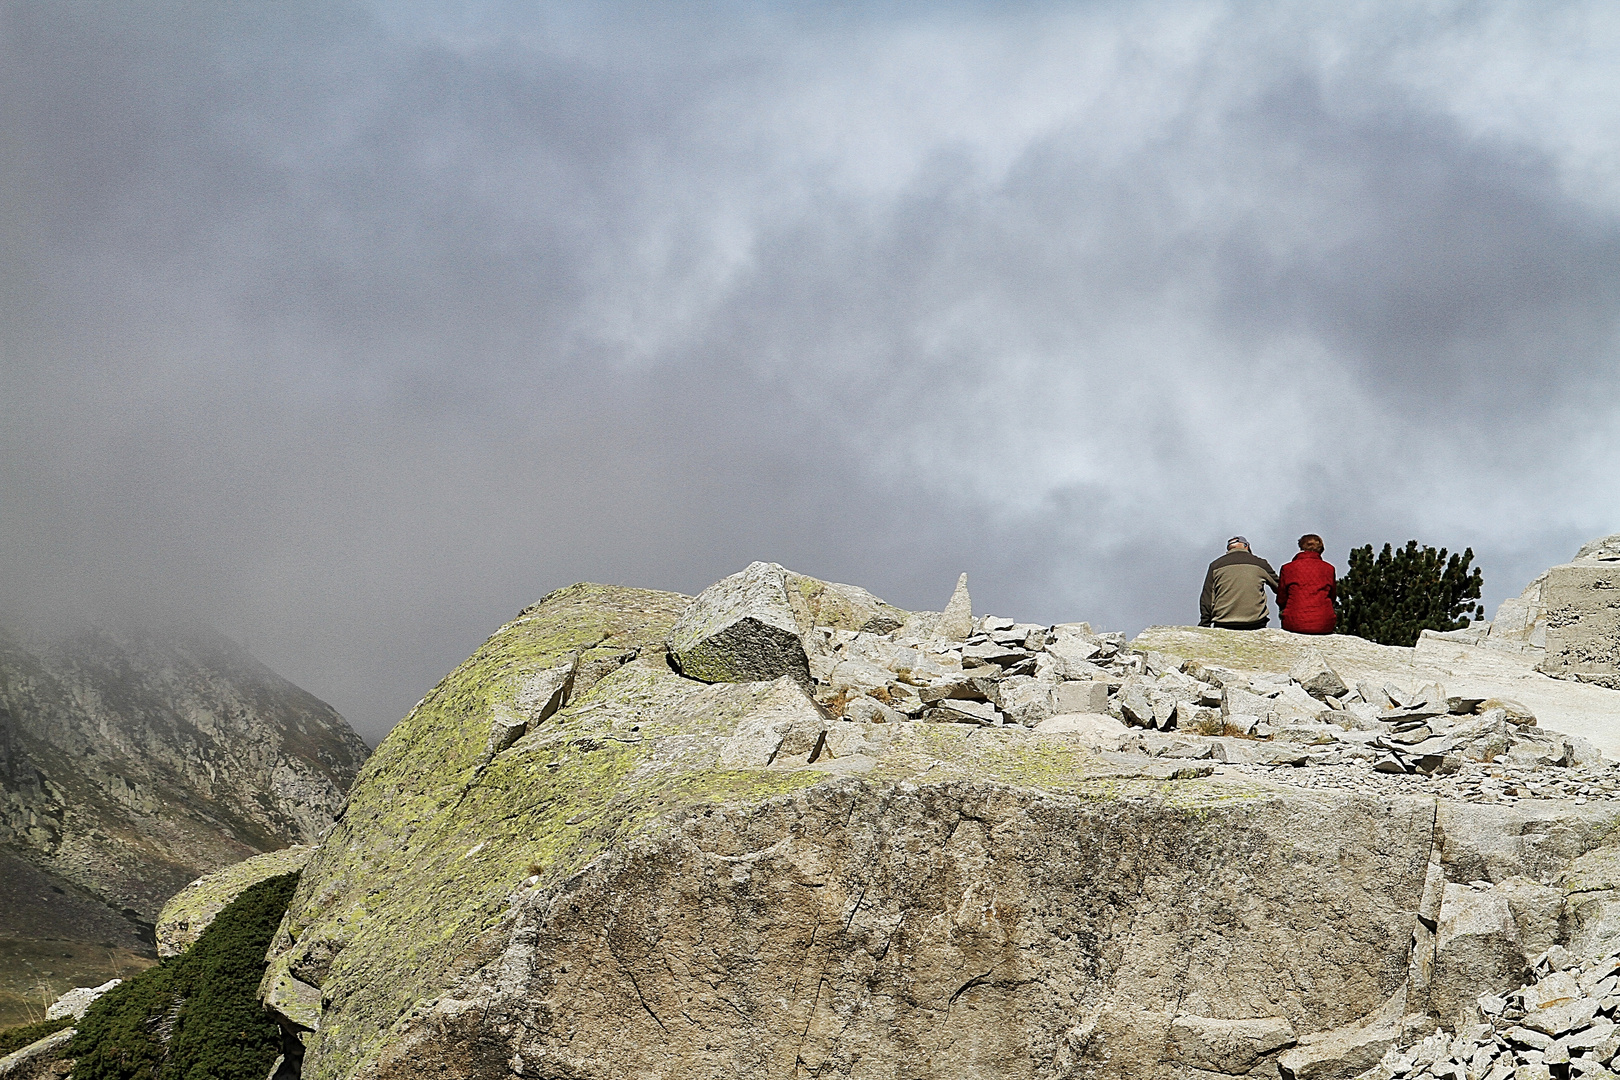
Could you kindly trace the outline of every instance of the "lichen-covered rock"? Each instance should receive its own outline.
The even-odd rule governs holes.
[[[261,854],[203,876],[181,890],[165,904],[157,920],[155,931],[158,954],[161,958],[177,956],[192,945],[223,908],[249,887],[261,881],[301,870],[314,850],[310,845],[296,845],[280,850]]]
[[[311,860],[273,949],[264,992],[306,1030],[305,1077],[508,1076],[515,1070],[581,1075],[759,1075],[800,1062],[827,1075],[900,1068],[935,1074],[1181,1076],[1164,1051],[1178,1015],[1237,1022],[1274,1016],[1307,1033],[1366,1014],[1401,986],[1431,843],[1432,811],[1422,799],[1391,803],[1340,794],[1289,792],[1233,781],[1162,779],[1197,771],[1123,772],[1082,748],[1080,737],[1007,728],[815,720],[794,680],[709,685],[676,675],[654,650],[686,607],[685,597],[578,585],[527,609],[425,698],[375,753],[341,822]],[[529,676],[594,650],[627,660],[484,765],[489,717],[512,703]],[[773,710],[824,734],[770,754],[734,755]],[[1233,1035],[1228,1051],[1269,1061],[1279,1047]]]
[[[878,634],[886,634],[902,627],[910,613],[887,603],[861,587],[824,581],[786,570],[785,581],[788,599],[802,632],[814,627],[821,627]]]
[[[690,678],[712,683],[770,681],[786,674],[809,687],[809,664],[801,634],[809,628],[801,625],[788,594],[787,571],[775,563],[755,562],[743,571],[725,578],[703,590],[669,631],[666,647],[679,670]]]
[[[1381,646],[1311,642],[1359,688],[1319,700],[1285,675],[1298,659],[1297,635],[1211,633],[1226,653],[1200,658],[1201,631],[1161,648],[1125,650],[1123,637],[986,618],[963,644],[941,637],[938,616],[899,618],[866,594],[755,564],[766,600],[773,621],[803,646],[809,676],[699,680],[680,658],[676,623],[702,624],[687,597],[583,585],[553,594],[497,633],[414,709],[373,757],[344,817],[311,862],[273,946],[262,995],[305,1042],[304,1076],[326,1078],[744,1075],[1195,1078],[1276,1073],[1327,1080],[1355,1075],[1426,1027],[1469,1020],[1486,961],[1523,971],[1529,941],[1569,942],[1564,891],[1542,884],[1615,835],[1615,805],[1474,805],[1433,798],[1409,768],[1508,733],[1505,713],[1463,717],[1490,696],[1447,676],[1397,676],[1380,675]],[[580,674],[545,721],[490,734],[522,709],[523,691],[564,667]],[[1113,709],[1153,731],[1097,715],[1034,718],[1060,700]],[[1040,664],[1061,641],[1075,647],[1080,683]],[[1368,785],[1376,752],[1386,753],[1408,788]],[[1426,1062],[1474,1049],[1442,1041],[1413,1051]],[[1286,773],[1340,782],[1352,790],[1306,789]],[[1288,663],[1248,662],[1281,647]],[[1478,897],[1494,919],[1467,917]],[[1568,897],[1595,902],[1606,887]]]
[[[970,781],[886,784],[844,779],[740,810],[690,809],[634,843],[622,845],[562,888],[520,892],[477,966],[403,1021],[369,1068],[337,1063],[322,1039],[306,1062],[306,1075],[506,1075],[513,1062],[563,1075],[770,1075],[797,1062],[824,1075],[870,1074],[1182,1076],[1180,1065],[1165,1055],[1177,1016],[1227,1012],[1279,1017],[1310,1029],[1368,1012],[1404,979],[1410,912],[1420,880],[1404,855],[1428,827],[1424,812],[1394,816],[1339,800],[1298,808],[1272,799],[1179,810],[1158,800],[1095,800]],[[1288,1042],[1269,1030],[1223,1041],[1212,1034],[1206,1053],[1253,1063]],[[1350,853],[1381,868],[1379,882],[1340,870],[1337,860]],[[1253,871],[1288,859],[1312,866],[1312,880]],[[1278,977],[1309,967],[1310,980]]]

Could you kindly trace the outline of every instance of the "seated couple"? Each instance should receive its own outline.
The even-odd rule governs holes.
[[[1331,634],[1336,627],[1334,567],[1323,559],[1324,542],[1317,534],[1307,534],[1298,540],[1299,552],[1278,575],[1267,561],[1253,554],[1246,537],[1236,535],[1227,542],[1227,553],[1209,565],[1200,601],[1200,625],[1239,630],[1261,629],[1269,624],[1269,611],[1264,589],[1268,586],[1275,593],[1283,630],[1304,634]]]

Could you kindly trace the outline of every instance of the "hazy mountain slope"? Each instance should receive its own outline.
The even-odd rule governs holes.
[[[199,875],[259,852],[317,839],[331,824],[368,750],[334,709],[273,672],[232,641],[211,631],[170,626],[154,629],[115,624],[45,639],[0,633],[0,854],[26,860],[63,888],[84,891],[133,924],[150,924],[166,899]],[[17,902],[36,895],[45,909],[16,917],[0,936],[80,941],[84,919],[69,914],[51,890],[29,889]]]

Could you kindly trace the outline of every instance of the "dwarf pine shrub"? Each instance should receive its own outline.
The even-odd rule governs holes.
[[[254,884],[225,907],[188,950],[129,980],[94,1002],[80,1024],[68,1052],[75,1059],[72,1080],[263,1080],[281,1047],[281,1032],[256,999],[269,943],[290,901],[298,876],[295,872]]]
[[[74,1024],[74,1020],[69,1017],[55,1020],[44,1020],[10,1027],[0,1028],[0,1056],[4,1056]]]
[[[1371,544],[1349,552],[1346,574],[1337,581],[1338,631],[1387,645],[1414,646],[1423,630],[1450,631],[1469,626],[1472,618],[1483,617],[1483,607],[1475,603],[1482,594],[1482,573],[1477,567],[1470,572],[1473,550],[1449,557],[1446,548],[1420,547],[1413,539],[1402,549],[1393,549],[1387,542],[1376,559]]]

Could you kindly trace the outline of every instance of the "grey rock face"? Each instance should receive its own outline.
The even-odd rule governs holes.
[[[726,768],[766,768],[781,762],[782,766],[804,764],[814,753],[825,736],[828,724],[815,703],[791,676],[785,675],[768,684],[738,684],[734,692],[715,702],[716,709],[742,711],[735,733],[726,740],[720,752],[719,763]]]
[[[1108,688],[1105,683],[1085,681],[1067,681],[1058,685],[1052,690],[1054,713],[1081,713],[1106,714],[1108,705]]]
[[[1172,1021],[1166,1051],[1172,1060],[1191,1067],[1231,1075],[1245,1074],[1270,1052],[1293,1045],[1296,1040],[1292,1024],[1285,1018],[1277,1016],[1238,1020],[1182,1015]]]
[[[710,683],[770,681],[787,674],[806,687],[810,684],[809,664],[801,634],[801,627],[788,596],[787,571],[775,563],[755,562],[743,571],[722,580],[702,591],[669,633],[666,644],[670,655],[683,675]]]
[[[333,709],[275,674],[228,638],[195,628],[111,625],[60,638],[35,640],[0,636],[0,843],[149,924],[167,898],[201,874],[268,849],[314,841],[330,827],[368,750]]]
[[[1394,813],[1350,801],[1210,808],[1209,816],[1161,818],[1162,810],[1023,795],[978,784],[875,789],[848,782],[823,786],[737,819],[688,818],[665,837],[601,861],[559,893],[536,895],[513,908],[500,932],[506,944],[484,974],[465,980],[411,1017],[366,1077],[432,1074],[474,1054],[472,1076],[506,1075],[481,1069],[475,1047],[487,1047],[490,1069],[540,1064],[559,1073],[761,1075],[795,1059],[824,1075],[880,1075],[1185,1077],[1189,1068],[1248,1071],[1293,1041],[1295,1028],[1341,1024],[1376,1008],[1404,980],[1411,916],[1423,878],[1399,853],[1428,846],[1428,816],[1418,804]],[[1308,879],[1259,854],[1284,850],[1313,867]],[[304,1075],[356,1075],[322,1056]],[[1341,868],[1340,858],[1379,866],[1376,876]],[[1277,977],[1302,965],[1314,972],[1310,980]],[[1105,901],[1115,895],[1154,899],[1127,905]],[[1258,1018],[1226,1021],[1211,1012]]]
[[[1520,985],[1526,973],[1525,959],[1516,924],[1504,894],[1494,889],[1477,889],[1469,885],[1447,884],[1444,891],[1436,941],[1433,982],[1430,992],[1431,1008],[1451,1027],[1456,1028],[1475,1021],[1474,1003],[1481,994],[1504,992]]]

